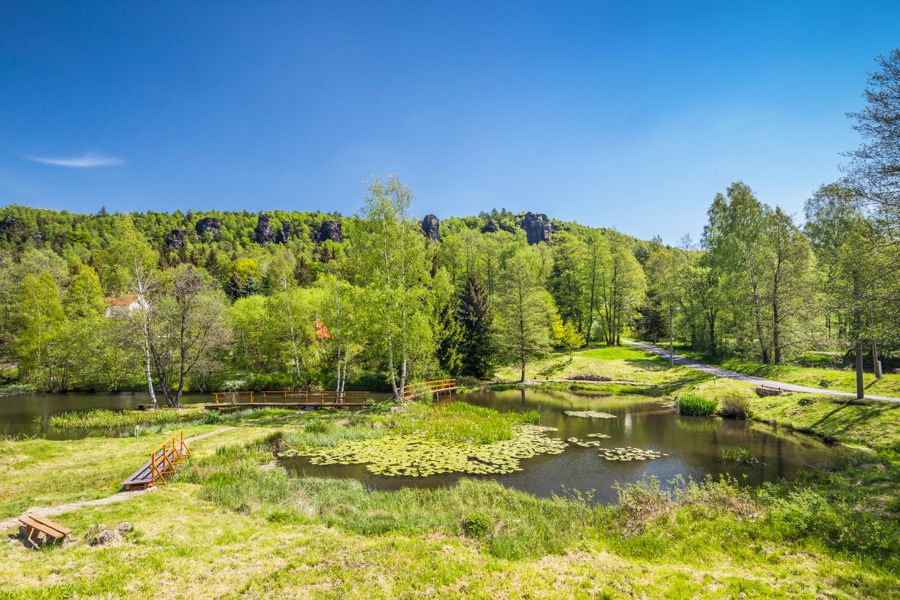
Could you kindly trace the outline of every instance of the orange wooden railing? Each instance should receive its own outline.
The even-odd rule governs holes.
[[[253,391],[241,392],[234,391],[236,392],[218,392],[214,393],[216,404],[219,404],[220,399],[224,401],[230,401],[231,404],[244,403],[254,403]]]
[[[438,393],[444,391],[450,391],[458,388],[457,379],[442,379],[413,384],[404,386],[402,396],[405,399],[410,399],[430,393]]]
[[[185,462],[184,458],[191,455],[190,451],[184,441],[183,436],[183,430],[180,430],[150,452],[150,468],[152,476],[152,482],[148,485],[158,485],[165,484],[165,475],[170,475],[175,473],[175,466]]]
[[[313,392],[307,391],[262,391],[263,398],[263,402],[267,402],[271,399],[283,402],[287,402],[291,401],[296,402],[310,403],[314,402],[325,403],[366,403],[368,400],[368,391],[346,391],[342,392],[330,391]]]
[[[342,392],[328,391],[317,392],[303,391],[262,391],[262,403],[275,402],[285,403],[289,402],[300,403],[368,403],[368,391],[346,391]],[[216,404],[220,404],[220,400],[234,404],[258,403],[254,396],[254,392],[219,392],[214,394]]]

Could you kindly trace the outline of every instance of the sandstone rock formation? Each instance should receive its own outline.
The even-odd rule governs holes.
[[[265,245],[276,241],[276,237],[270,225],[270,217],[265,213],[259,213],[257,228],[255,228],[255,239],[258,244]]]
[[[436,242],[441,240],[439,229],[440,220],[435,215],[429,214],[424,217],[422,221],[422,228],[426,238]]]
[[[275,232],[275,243],[285,244],[292,236],[293,230],[291,223],[283,222],[282,225],[282,229]]]
[[[499,229],[496,223],[490,218],[485,225],[481,229],[481,233],[498,233]]]
[[[214,236],[222,230],[222,223],[218,218],[206,217],[197,222],[195,229],[199,237],[202,239],[205,234],[209,233]]]
[[[184,246],[184,239],[188,232],[187,230],[179,229],[174,229],[166,236],[165,240],[166,246],[170,248],[180,248]]]
[[[312,231],[309,236],[314,243],[320,243],[326,240],[330,240],[335,243],[343,243],[343,236],[342,227],[339,222],[332,220],[327,220],[322,223],[318,231]]]
[[[554,228],[545,214],[526,212],[520,226],[526,233],[528,244],[533,245],[542,242],[549,242],[551,238],[551,234]]]

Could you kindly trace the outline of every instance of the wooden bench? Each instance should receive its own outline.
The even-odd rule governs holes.
[[[60,542],[70,535],[72,531],[65,527],[55,523],[37,514],[32,514],[18,519],[23,524],[20,528],[20,534],[23,538],[23,543],[27,546],[34,548],[38,548],[46,543],[55,543]]]

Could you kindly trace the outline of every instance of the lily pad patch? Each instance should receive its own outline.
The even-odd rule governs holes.
[[[602,412],[594,411],[564,411],[564,414],[571,416],[585,418],[593,418],[612,419],[617,417],[611,414]]]
[[[544,435],[552,428],[524,424],[513,439],[482,445],[443,442],[418,435],[395,435],[345,442],[334,447],[303,447],[282,452],[280,456],[309,456],[312,464],[320,465],[369,463],[365,466],[371,473],[388,476],[406,476],[421,477],[449,473],[490,474],[508,474],[520,470],[520,460],[542,454],[561,454],[568,445],[562,440]]]
[[[637,461],[653,460],[669,455],[652,450],[647,450],[630,447],[624,448],[616,448],[603,450],[599,455],[609,461],[620,461],[624,462]]]

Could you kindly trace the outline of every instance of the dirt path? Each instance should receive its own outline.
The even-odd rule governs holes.
[[[84,507],[99,506],[132,499],[156,491],[156,486],[141,490],[122,491],[104,498],[76,502],[57,505],[50,507],[32,507],[23,512],[21,516],[36,514],[46,517],[67,513]],[[259,421],[253,421],[223,428],[185,439],[186,443],[192,442],[251,425],[262,424],[292,417],[305,411],[298,411],[292,414]],[[0,521],[0,531],[20,525],[17,517]]]
[[[705,364],[674,353],[674,363],[716,376],[782,390],[792,392],[824,394],[855,398],[855,393],[804,386],[777,381],[739,373],[718,367]],[[669,356],[669,350],[650,344],[622,339],[622,343],[635,346],[645,351],[656,354],[668,360]],[[866,394],[865,398],[900,404],[900,398],[872,395]]]

